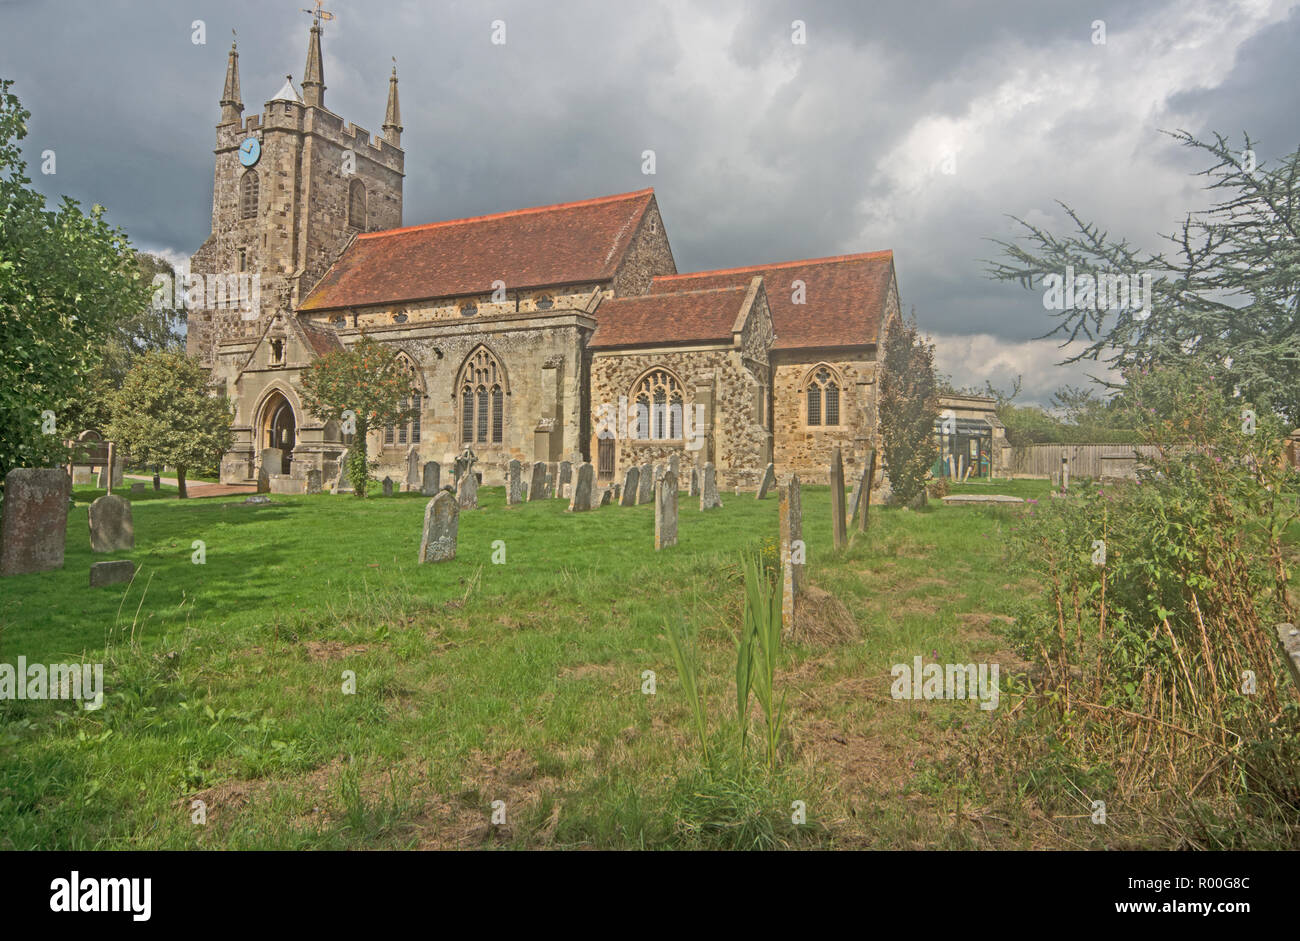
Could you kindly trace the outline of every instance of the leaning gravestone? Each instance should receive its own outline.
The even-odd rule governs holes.
[[[88,515],[91,548],[93,553],[108,553],[134,550],[134,536],[131,505],[126,499],[116,495],[104,495],[91,502]]]
[[[670,470],[660,478],[656,485],[655,508],[655,527],[654,548],[658,550],[677,544],[678,496],[678,485],[676,475]]]
[[[756,495],[756,499],[763,500],[771,488],[775,486],[776,482],[774,467],[774,463],[769,463],[766,467]]]
[[[5,495],[0,533],[0,576],[6,576],[40,572],[63,567],[67,517],[70,500],[70,479],[62,468],[14,468],[5,476]]]
[[[700,507],[701,511],[715,508],[720,508],[722,504],[716,485],[716,472],[713,464],[709,462],[704,465],[700,495]]]
[[[606,487],[601,490],[599,506],[607,506],[612,504],[615,496],[615,487]]]
[[[386,476],[382,483],[382,489],[384,497],[389,497],[393,496],[394,490],[394,483],[391,477]]]
[[[262,493],[270,492],[270,477],[281,473],[283,462],[282,450],[274,448],[262,449],[257,481],[257,492]]]
[[[847,529],[845,511],[845,499],[843,466],[840,446],[836,446],[832,452],[829,474],[831,493],[832,517],[834,544],[835,549],[843,549],[847,543]]]
[[[579,466],[573,486],[569,512],[580,512],[589,511],[592,507],[592,497],[594,470],[590,462],[584,462]]]
[[[512,459],[507,466],[506,499],[507,506],[516,506],[524,501],[524,493],[521,462],[516,459]]]
[[[419,555],[419,563],[446,561],[454,558],[457,550],[459,508],[457,499],[448,491],[441,491],[427,503]]]
[[[625,472],[620,502],[620,506],[635,506],[638,489],[640,469],[635,465],[631,465]]]
[[[476,474],[472,471],[472,467],[467,467],[461,474],[457,488],[457,501],[461,509],[478,509],[477,493],[478,489],[478,482]]]
[[[867,466],[863,476],[861,487],[862,491],[858,509],[853,517],[858,521],[858,528],[860,532],[867,532],[869,523],[869,512],[871,500],[871,488],[875,474],[876,462],[876,451],[872,448],[868,453]]]
[[[321,494],[323,487],[323,483],[322,479],[323,475],[321,470],[314,468],[308,471],[306,479],[306,488],[305,492],[308,494]]]
[[[129,582],[135,574],[135,563],[129,560],[117,560],[92,563],[89,572],[89,587],[100,587]]]
[[[638,485],[637,504],[640,505],[650,502],[653,496],[654,479],[653,468],[648,462],[640,466]]]
[[[554,478],[556,482],[556,492],[560,493],[563,487],[572,483],[572,464],[568,461],[563,461],[559,463],[558,474]]]
[[[792,474],[779,488],[779,532],[782,569],[784,627],[788,630],[793,627],[795,596],[804,589],[806,549],[802,540],[801,488],[797,474]]]
[[[434,460],[423,464],[422,484],[421,489],[422,495],[431,497],[437,494],[440,489],[440,464]]]
[[[688,494],[691,497],[697,497],[700,491],[699,474],[699,468],[692,466]]]
[[[857,518],[860,501],[867,478],[867,468],[864,463],[862,473],[855,483],[848,505],[847,519],[851,522]]]
[[[536,461],[532,467],[528,498],[531,501],[544,499],[547,473],[546,462]]]
[[[407,470],[405,482],[407,491],[411,492],[421,487],[422,482],[421,477],[421,465],[420,456],[417,450],[413,447],[409,449],[407,457]]]

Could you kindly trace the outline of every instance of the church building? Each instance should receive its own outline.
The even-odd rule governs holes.
[[[191,260],[192,274],[256,273],[262,289],[259,310],[191,310],[187,350],[207,365],[236,408],[233,447],[222,459],[221,481],[240,484],[256,478],[263,449],[280,448],[283,466],[267,471],[305,477],[314,468],[332,481],[348,444],[338,417],[307,412],[299,395],[303,374],[318,356],[354,345],[363,334],[397,350],[410,379],[410,421],[371,431],[369,454],[379,461],[378,476],[404,480],[412,450],[423,460],[448,461],[468,446],[475,451],[485,484],[502,484],[508,461],[592,461],[599,481],[619,480],[627,467],[679,455],[682,466],[714,462],[721,487],[756,486],[768,462],[809,482],[825,482],[832,449],[840,445],[850,478],[879,443],[876,408],[884,336],[900,316],[892,252],[882,251],[690,273],[679,272],[653,189],[402,227],[404,161],[396,69],[391,73],[381,136],[345,121],[326,108],[320,24],[311,29],[300,95],[290,77],[259,114],[243,118],[237,50],[230,50],[216,138],[212,233]]]

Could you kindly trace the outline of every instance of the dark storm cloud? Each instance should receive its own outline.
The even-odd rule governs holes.
[[[885,248],[894,248],[904,302],[940,340],[940,365],[962,382],[1005,381],[1020,370],[1033,399],[1084,372],[1043,368],[1059,356],[1050,344],[1028,342],[1049,326],[1039,298],[986,280],[979,262],[993,251],[986,238],[1012,235],[1007,212],[1059,226],[1058,197],[1105,226],[1149,247],[1199,200],[1193,156],[1158,133],[1163,128],[1251,130],[1265,159],[1300,146],[1294,51],[1300,44],[1300,22],[1289,0],[1198,0],[1138,5],[1118,2],[791,2],[511,2],[442,4],[337,0],[324,40],[327,104],[333,111],[377,134],[393,55],[398,61],[407,166],[404,216],[410,224],[655,186],[682,271]],[[105,204],[138,245],[189,255],[209,231],[214,126],[232,28],[238,30],[244,114],[254,113],[291,72],[300,81],[309,22],[300,2],[75,2],[0,2],[0,68],[33,114],[26,150],[32,175],[42,191]],[[40,153],[56,150],[57,175],[39,174]],[[1106,21],[1108,45],[1091,43],[1091,23]],[[806,22],[807,45],[791,43],[791,21]],[[489,42],[494,19],[506,21],[506,45]],[[655,150],[657,174],[642,175],[642,151]],[[206,44],[191,42],[193,20],[204,20]]]

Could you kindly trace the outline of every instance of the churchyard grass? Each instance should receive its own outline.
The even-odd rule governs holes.
[[[715,729],[734,728],[736,645],[745,597],[740,557],[774,540],[778,501],[725,498],[723,509],[700,512],[683,499],[678,546],[654,552],[652,505],[569,514],[564,499],[536,501],[506,511],[503,488],[481,489],[482,510],[462,512],[457,559],[427,566],[415,562],[426,497],[275,496],[269,506],[246,506],[239,497],[177,501],[149,490],[133,497],[136,551],[91,559],[86,506],[101,491],[77,489],[62,571],[8,578],[0,586],[0,662],[105,662],[106,704],[93,712],[59,701],[0,702],[0,848],[710,847],[731,845],[923,848],[1142,845],[1142,834],[1020,813],[978,765],[982,730],[1007,718],[1011,697],[991,713],[968,701],[897,701],[890,697],[890,667],[919,655],[940,663],[1000,661],[1007,678],[1018,662],[996,630],[1039,590],[1003,548],[1002,535],[1028,507],[932,505],[924,511],[873,508],[871,530],[838,554],[831,549],[829,489],[807,486],[803,499],[810,583],[842,601],[858,636],[829,646],[784,640],[775,684],[788,692],[776,771],[756,751],[745,776],[709,771],[699,751],[692,707],[674,664],[664,624],[680,624],[697,646],[699,692]],[[89,562],[122,556],[141,565],[132,585],[90,590],[85,586]],[[791,823],[792,802],[805,802],[808,825]],[[506,802],[506,825],[489,823],[496,800]],[[656,693],[642,693],[644,670],[656,671]],[[1046,499],[1046,480],[1016,486]],[[355,672],[356,694],[343,693],[344,671]],[[206,824],[192,823],[196,800],[204,801]],[[204,542],[205,564],[193,564],[194,540]]]

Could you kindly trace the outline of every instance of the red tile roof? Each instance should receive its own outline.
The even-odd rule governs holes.
[[[306,340],[317,355],[324,355],[344,348],[336,333],[332,328],[322,325],[315,324],[299,319],[298,324]]]
[[[587,346],[592,349],[642,345],[652,345],[731,340],[733,327],[748,292],[748,278],[743,285],[654,296],[635,296],[602,301],[595,312],[598,326]]]
[[[745,283],[756,274],[763,277],[776,335],[774,349],[790,349],[877,344],[893,274],[893,251],[885,251],[712,271],[654,277],[648,291],[652,296]],[[805,304],[792,303],[793,280],[805,282]]]
[[[314,311],[491,292],[493,281],[502,280],[510,290],[606,281],[613,277],[653,196],[652,188],[637,192],[359,235],[318,283],[298,309]]]

